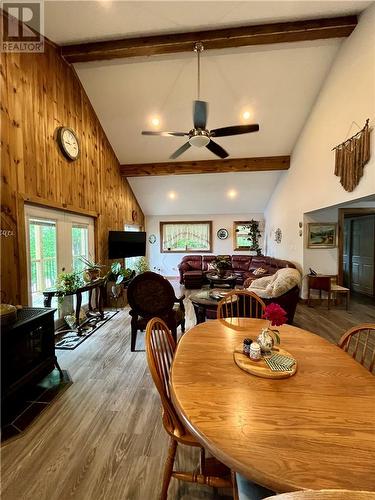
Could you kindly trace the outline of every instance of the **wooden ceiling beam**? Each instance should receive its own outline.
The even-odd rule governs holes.
[[[172,175],[195,174],[235,172],[256,172],[269,171],[288,170],[290,166],[290,156],[275,156],[271,157],[237,158],[224,160],[220,159],[196,161],[164,162],[158,163],[136,164],[124,164],[120,166],[120,172],[122,176],[127,177],[155,176]]]
[[[62,46],[62,55],[70,63],[156,55],[192,51],[195,42],[201,41],[206,50],[255,45],[280,43],[342,37],[348,37],[357,25],[357,16],[343,16],[341,17],[274,23],[183,33],[165,34],[161,35],[83,43]]]

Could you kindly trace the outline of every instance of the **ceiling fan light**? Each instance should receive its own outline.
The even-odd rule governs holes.
[[[210,138],[205,135],[197,135],[195,136],[194,136],[189,139],[189,143],[193,146],[198,147],[203,147],[205,146],[210,142]]]

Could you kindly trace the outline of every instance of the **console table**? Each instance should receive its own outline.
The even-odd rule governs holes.
[[[348,310],[349,307],[350,289],[336,284],[331,282],[335,279],[337,280],[337,275],[324,275],[322,274],[312,275],[311,274],[307,276],[308,280],[308,304],[310,307],[311,301],[311,289],[319,290],[319,298],[321,302],[322,296],[322,291],[325,291],[327,294],[327,298],[328,310],[330,307],[332,292],[336,297],[337,293],[345,294],[346,298],[346,309]]]
[[[105,286],[106,280],[103,278],[99,278],[87,283],[73,292],[69,292],[63,293],[56,289],[48,289],[43,292],[44,298],[44,307],[51,307],[51,302],[53,297],[58,297],[76,295],[76,300],[75,323],[79,332],[79,328],[84,323],[80,323],[80,313],[82,302],[82,293],[89,292],[89,300],[88,304],[89,312],[93,312],[92,301],[93,290],[96,290],[96,295],[95,306],[99,313],[100,319],[104,319],[103,302],[105,291]]]

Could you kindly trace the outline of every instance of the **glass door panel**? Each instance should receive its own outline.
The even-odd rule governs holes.
[[[84,270],[85,266],[81,259],[82,257],[89,258],[88,233],[88,227],[84,226],[72,225],[72,266],[74,271],[80,272]]]
[[[43,296],[42,292],[46,289],[54,286],[57,276],[57,233],[56,222],[52,220],[48,220],[30,219],[29,223],[30,265],[31,293],[31,298],[32,306],[37,307],[43,307]],[[57,306],[54,303],[53,307]]]
[[[72,225],[72,269],[77,272],[81,272],[85,269],[85,265],[81,259],[83,257],[87,259],[89,258],[88,231],[88,227],[83,225]],[[87,291],[82,294],[82,305],[88,304],[89,295]]]

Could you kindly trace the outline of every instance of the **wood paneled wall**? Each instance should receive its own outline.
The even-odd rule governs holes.
[[[27,303],[27,270],[24,216],[24,202],[28,200],[35,203],[89,215],[96,216],[95,232],[97,260],[107,262],[107,238],[109,230],[122,230],[125,223],[132,223],[132,210],[138,213],[136,224],[144,225],[143,213],[127,181],[120,176],[119,163],[108,141],[97,117],[73,69],[60,56],[59,49],[50,43],[46,43],[44,54],[1,54],[0,76],[1,80],[1,230],[1,282],[2,300],[12,303]],[[73,163],[67,161],[61,153],[55,140],[57,128],[61,126],[68,126],[76,131],[80,140],[81,157]]]

